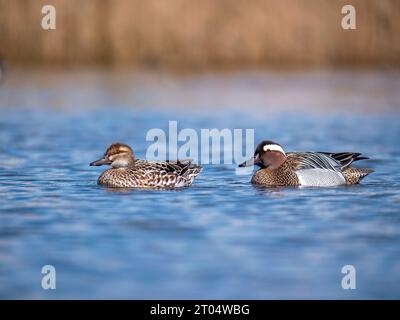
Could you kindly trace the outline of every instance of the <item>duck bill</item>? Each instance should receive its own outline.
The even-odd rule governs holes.
[[[111,164],[111,161],[108,159],[104,157],[100,159],[92,162],[91,161],[90,166],[96,166],[107,165]]]
[[[247,167],[251,166],[258,165],[262,162],[261,161],[258,156],[259,155],[255,156],[240,164],[239,163],[239,167]]]

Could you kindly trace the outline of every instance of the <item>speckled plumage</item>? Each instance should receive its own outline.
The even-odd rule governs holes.
[[[254,174],[251,180],[252,184],[275,186],[332,186],[344,184],[356,184],[373,171],[372,169],[351,167],[350,165],[355,161],[366,159],[366,157],[362,157],[360,153],[343,152],[339,153],[317,152],[292,152],[285,154],[283,150],[279,153],[279,145],[271,141],[264,141],[258,145],[253,160],[244,162],[241,166],[246,166],[250,165],[256,161],[261,168]],[[271,165],[275,162],[280,161],[278,166],[271,169],[271,166],[264,164],[264,161],[271,161]],[[276,144],[276,150],[272,150]]]
[[[252,183],[265,185],[294,186],[298,186],[302,185],[298,174],[300,170],[324,170],[326,173],[328,169],[329,171],[328,175],[342,175],[344,179],[342,183],[321,183],[322,186],[341,184],[346,184],[350,185],[359,183],[363,177],[374,171],[370,169],[350,167],[350,164],[361,154],[347,153],[349,157],[353,156],[350,163],[342,163],[334,158],[336,156],[345,153],[336,154],[305,152],[289,153],[288,152],[286,160],[280,167],[274,170],[270,170],[267,168],[262,168],[255,173],[252,179]],[[318,182],[313,185],[318,187]],[[319,180],[317,176],[315,180]]]
[[[195,177],[201,172],[202,168],[198,165],[194,165],[189,162],[150,162],[143,160],[136,160],[134,166],[119,168],[112,168],[105,171],[101,174],[98,180],[98,184],[110,187],[143,188],[169,188],[182,187],[191,185]]]
[[[275,170],[271,170],[266,168],[262,168],[255,172],[251,180],[253,184],[265,185],[288,186],[299,186],[299,180],[293,169],[293,168],[290,162],[286,162]]]
[[[202,169],[199,165],[192,164],[190,160],[174,161],[150,161],[135,159],[133,151],[129,146],[121,143],[113,143],[106,151],[103,158],[93,162],[89,165],[94,166],[109,164],[113,167],[103,172],[98,179],[98,184],[109,187],[128,188],[151,188],[155,189],[164,188],[174,188],[190,186]]]
[[[362,168],[348,167],[342,171],[343,176],[345,177],[346,183],[347,185],[357,184],[365,177],[369,174],[373,172],[375,172],[371,169],[367,168]]]

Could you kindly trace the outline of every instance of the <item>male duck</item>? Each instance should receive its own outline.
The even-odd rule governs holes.
[[[369,158],[359,156],[360,153],[343,152],[339,153],[317,152],[294,152],[286,153],[280,145],[274,142],[265,140],[261,142],[257,147],[252,158],[239,165],[239,167],[257,165],[261,167],[253,176],[251,182],[255,184],[274,186],[334,186],[347,184],[348,185],[356,184],[367,175],[374,171],[371,169],[350,167],[351,164],[355,161]]]
[[[135,158],[133,150],[128,145],[121,143],[113,143],[106,151],[102,158],[91,163],[90,166],[112,165],[112,168],[103,172],[98,179],[98,184],[110,187],[135,188],[171,188],[182,187],[191,185],[194,179],[202,170],[200,166],[192,164],[190,160],[176,161],[158,161],[152,162],[144,160],[140,160]]]

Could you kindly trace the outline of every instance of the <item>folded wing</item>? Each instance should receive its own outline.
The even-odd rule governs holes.
[[[338,153],[320,152],[297,152],[293,153],[288,153],[288,157],[293,157],[295,161],[292,162],[295,164],[295,170],[312,169],[322,169],[334,171],[341,171],[347,168],[355,161],[366,159],[369,159],[366,157],[362,157],[360,153],[342,152]]]

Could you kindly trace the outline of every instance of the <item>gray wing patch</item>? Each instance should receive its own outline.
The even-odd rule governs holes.
[[[326,152],[317,152],[323,154],[324,154],[335,160],[340,163],[342,167],[341,169],[344,170],[344,169],[349,167],[353,162],[366,159],[370,159],[368,157],[364,157],[361,153],[347,152],[332,153]]]
[[[289,154],[295,157],[296,166],[296,170],[313,169],[322,169],[334,171],[340,171],[342,167],[340,163],[328,155],[323,153],[311,152],[300,152],[298,153]]]

